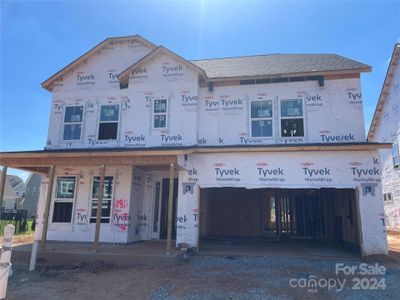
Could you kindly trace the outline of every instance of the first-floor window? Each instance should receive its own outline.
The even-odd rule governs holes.
[[[113,176],[105,176],[104,179],[103,198],[102,202],[101,217],[101,223],[109,223],[111,214],[111,207],[113,192]],[[98,201],[100,182],[100,176],[95,176],[93,180],[92,189],[92,195],[91,193],[92,203],[90,223],[96,223],[97,210],[98,206]]]
[[[157,99],[159,100],[154,100],[153,115],[153,128],[166,128],[167,126],[167,99]]]
[[[272,137],[273,133],[272,116],[273,118],[272,107],[272,100],[258,100],[256,101],[251,101],[251,137]]]
[[[400,163],[400,158],[399,160],[400,154],[399,143],[397,142],[392,145],[392,153],[393,163],[394,167],[399,167]]]
[[[116,140],[118,132],[119,110],[119,105],[101,105],[100,114],[100,118],[98,136],[98,140]]]
[[[70,223],[72,218],[72,214],[73,204],[75,197],[75,193],[76,177],[68,176],[57,177],[55,198],[54,205],[52,222],[57,223]]]
[[[280,104],[281,122],[281,137],[304,137],[304,120],[303,103],[301,99],[290,99],[288,100],[281,100]]]

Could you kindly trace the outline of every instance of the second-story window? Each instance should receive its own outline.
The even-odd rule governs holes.
[[[119,105],[101,105],[100,118],[98,136],[98,140],[117,140],[118,131],[119,111]]]
[[[273,125],[272,119],[273,115],[272,102],[271,100],[259,100],[255,101],[251,101],[251,137],[273,137]]]
[[[166,128],[167,126],[167,99],[157,99],[159,100],[154,100],[153,109],[153,128],[157,129],[158,128]]]
[[[65,110],[63,140],[80,140],[81,138],[82,125],[83,113],[83,106],[67,106]]]
[[[303,103],[301,99],[290,99],[288,100],[281,100],[280,104],[281,122],[281,137],[304,137],[304,120]]]

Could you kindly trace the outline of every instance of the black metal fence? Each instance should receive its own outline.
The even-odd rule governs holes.
[[[15,227],[15,233],[18,234],[28,231],[27,212],[29,211],[25,210],[9,210],[5,211],[3,210],[1,211],[0,212],[0,233],[2,236],[4,229],[4,227],[8,224],[12,223]]]

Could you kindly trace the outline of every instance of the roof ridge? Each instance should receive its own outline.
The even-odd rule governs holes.
[[[273,53],[269,54],[264,54],[248,55],[240,56],[222,57],[218,57],[201,59],[189,60],[190,61],[194,62],[198,61],[213,60],[230,59],[235,58],[240,58],[257,57],[261,57],[279,55],[334,55],[344,57],[344,56],[333,53]]]

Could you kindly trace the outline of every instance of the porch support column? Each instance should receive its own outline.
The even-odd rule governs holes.
[[[48,183],[46,199],[46,204],[45,208],[43,225],[41,243],[42,250],[45,251],[47,235],[48,226],[49,214],[51,202],[53,186],[54,176],[55,167],[53,164],[50,168],[48,175],[49,180]]]
[[[168,208],[168,214],[167,235],[167,247],[166,245],[167,254],[170,254],[171,250],[172,236],[173,209],[174,181],[174,163],[170,163],[169,185]]]
[[[96,222],[95,233],[94,244],[95,250],[97,250],[99,242],[100,227],[101,221],[102,207],[103,199],[104,185],[105,169],[105,165],[101,165],[101,169],[99,187],[98,196],[97,207]]]
[[[8,166],[4,166],[2,172],[2,174],[0,184],[0,212],[2,207],[4,194],[5,188],[5,184],[7,173]]]

